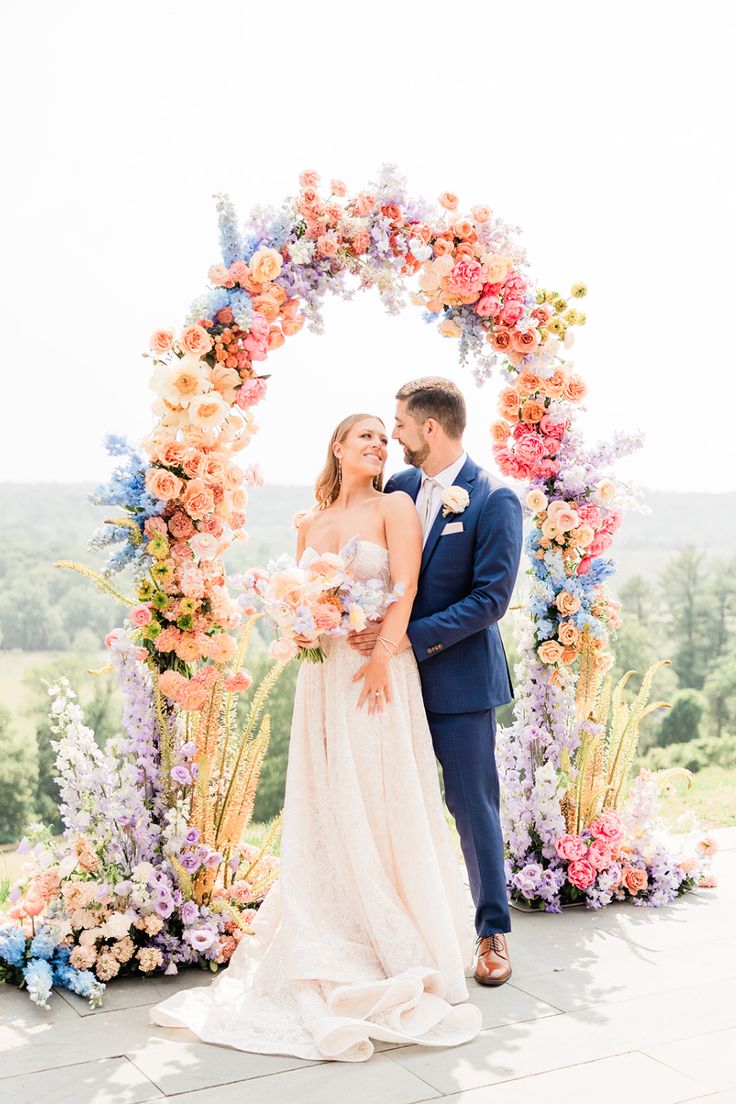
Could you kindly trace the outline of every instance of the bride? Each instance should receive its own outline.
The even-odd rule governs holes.
[[[209,987],[179,992],[151,1010],[157,1025],[187,1027],[203,1040],[251,1052],[295,1055],[302,1059],[363,1061],[374,1053],[371,1039],[445,1047],[469,1041],[481,1028],[480,1010],[466,1001],[465,967],[471,967],[474,939],[458,863],[446,823],[416,663],[406,633],[420,566],[421,536],[417,511],[409,495],[381,493],[388,439],[381,419],[360,413],[342,420],[331,437],[326,464],[316,484],[317,505],[299,525],[298,551],[337,552],[357,536],[357,549],[351,570],[359,577],[403,586],[403,596],[388,608],[374,652],[367,661],[341,638],[322,638],[324,664],[303,663],[297,681],[286,783],[280,875],[253,922],[254,935],[242,939],[228,967]]]

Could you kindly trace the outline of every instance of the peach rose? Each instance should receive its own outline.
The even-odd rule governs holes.
[[[266,318],[267,322],[272,323],[277,319],[279,312],[279,305],[270,294],[256,296],[253,300],[253,308]]]
[[[556,595],[555,604],[559,612],[565,616],[570,616],[578,611],[580,607],[580,602],[578,598],[566,590],[562,590]]]
[[[481,205],[476,205],[471,208],[471,214],[475,222],[482,224],[489,220],[491,213],[490,209],[488,207]]]
[[[230,274],[227,267],[222,264],[215,264],[210,267],[208,271],[208,279],[214,286],[224,286]]]
[[[545,409],[543,404],[537,400],[529,399],[522,404],[521,411],[521,420],[527,424],[538,423],[544,415]]]
[[[595,535],[594,530],[589,525],[581,525],[571,533],[571,537],[574,541],[575,545],[580,548],[587,548],[593,542]]]
[[[553,399],[560,398],[563,393],[565,381],[565,375],[560,369],[556,369],[551,376],[541,380],[541,388],[548,397]]]
[[[587,393],[587,386],[579,375],[571,375],[565,379],[563,387],[563,394],[566,399],[572,402],[581,402]]]
[[[156,457],[163,466],[168,467],[176,467],[181,466],[186,449],[185,443],[178,441],[170,441],[161,445],[156,451]]]
[[[510,420],[516,420],[520,403],[520,398],[516,390],[512,388],[504,388],[499,395],[499,412]]]
[[[449,255],[452,253],[452,244],[444,238],[441,237],[436,239],[433,246],[434,253],[437,258]]]
[[[184,486],[182,480],[168,470],[161,468],[149,468],[146,473],[145,480],[146,490],[154,497],[166,501],[180,497]]]
[[[520,373],[515,383],[516,387],[521,394],[528,396],[532,394],[540,388],[540,379],[535,373],[525,370]]]
[[[539,339],[537,331],[532,329],[521,331],[514,331],[513,336],[513,347],[520,353],[525,355],[531,352],[539,343]]]
[[[438,201],[441,206],[448,211],[455,211],[458,206],[459,200],[456,194],[449,192],[444,192],[438,197]]]
[[[149,342],[149,349],[156,357],[165,354],[172,348],[174,340],[174,331],[165,329],[156,329],[152,335]]]
[[[599,482],[596,488],[596,493],[599,499],[604,503],[608,503],[614,498],[616,491],[616,487],[613,481],[609,479],[604,479]]]
[[[269,351],[279,348],[285,344],[285,338],[283,332],[278,326],[271,326],[268,339],[268,345]]]
[[[562,532],[567,532],[576,528],[580,522],[580,518],[576,511],[570,508],[567,508],[556,511],[555,516],[556,527]]]
[[[282,329],[285,336],[292,336],[299,332],[303,326],[305,321],[305,315],[299,314],[292,318],[285,318],[282,323]]]
[[[443,336],[450,337],[460,337],[462,332],[460,326],[452,319],[447,319],[439,325],[439,331]]]
[[[581,632],[569,621],[565,621],[560,626],[558,630],[558,639],[563,645],[572,646],[577,643]]]
[[[275,280],[282,270],[282,257],[276,250],[269,248],[260,248],[254,254],[250,261],[250,272],[255,281],[262,284]]]
[[[625,867],[623,871],[623,883],[625,887],[632,896],[636,895],[647,887],[648,883],[648,877],[646,871],[637,868],[629,867]]]
[[[197,520],[203,517],[214,509],[214,498],[211,490],[202,479],[194,478],[188,483],[185,492],[183,502],[184,508],[192,519]]]
[[[179,343],[182,349],[187,353],[200,357],[204,355],[212,349],[213,343],[212,339],[206,330],[198,324],[192,324],[184,329],[181,334],[179,339]]]
[[[511,331],[503,327],[496,327],[488,338],[494,349],[501,352],[506,352],[511,348],[512,340]]]
[[[537,649],[540,660],[544,663],[550,665],[561,661],[563,651],[562,646],[555,640],[545,640]]]

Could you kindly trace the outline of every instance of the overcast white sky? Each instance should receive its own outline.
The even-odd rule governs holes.
[[[453,5],[424,2],[201,3],[128,0],[124,5],[50,1],[3,5],[5,168],[1,183],[3,364],[1,480],[98,480],[110,470],[100,442],[109,429],[138,439],[151,425],[148,367],[140,355],[154,326],[179,323],[219,254],[213,192],[227,190],[242,210],[292,194],[304,167],[363,188],[384,161],[397,162],[408,175],[410,192],[432,199],[447,188],[521,226],[538,282],[564,290],[577,278],[589,282],[588,325],[579,335],[574,360],[591,387],[584,427],[594,441],[620,428],[645,430],[646,447],[618,470],[650,489],[736,490],[734,432],[720,413],[733,392],[733,269],[736,241],[732,174],[735,6],[728,0],[623,0],[613,3],[475,0]],[[472,416],[466,444],[478,462],[492,463],[486,428],[495,415],[496,379],[480,391],[456,366],[457,345],[424,326],[415,307],[393,319],[368,295],[351,304],[331,303],[323,338],[303,332],[269,359],[270,395],[258,412],[262,430],[244,457],[260,462],[271,483],[310,483],[321,464],[328,434],[344,414],[361,408],[391,418],[396,385],[421,373],[451,374],[465,388]]]

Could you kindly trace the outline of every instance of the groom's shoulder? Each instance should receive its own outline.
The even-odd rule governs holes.
[[[384,490],[388,493],[398,490],[403,490],[417,475],[417,469],[414,467],[409,467],[399,472],[393,474],[386,483]]]
[[[494,474],[481,467],[480,465],[476,465],[477,469],[475,479],[476,488],[487,496],[489,496],[500,491],[502,498],[508,497],[519,500],[516,492],[510,485],[499,478]]]

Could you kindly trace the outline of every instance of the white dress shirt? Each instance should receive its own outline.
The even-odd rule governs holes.
[[[421,521],[427,516],[423,534],[423,547],[426,542],[429,533],[441,507],[441,500],[442,492],[454,484],[467,459],[467,454],[464,450],[462,455],[453,463],[433,477],[434,483],[427,486],[428,477],[422,468],[422,483],[416,501],[416,507]],[[432,496],[427,504],[427,492]]]

